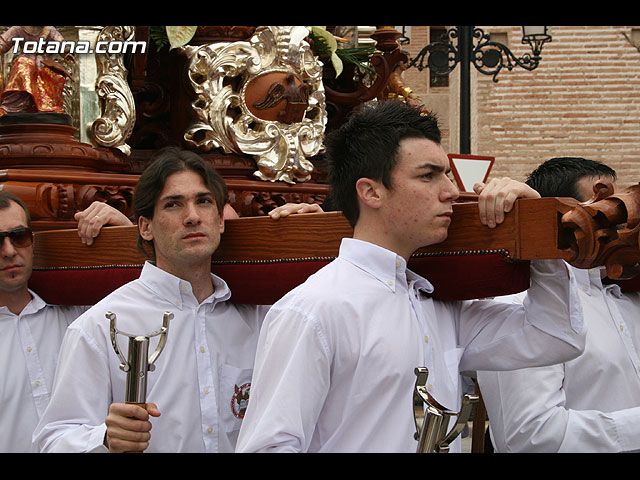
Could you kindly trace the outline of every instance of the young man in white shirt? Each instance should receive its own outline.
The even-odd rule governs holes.
[[[577,358],[557,365],[504,372],[478,371],[478,379],[489,417],[492,442],[497,452],[624,452],[640,450],[640,292],[622,292],[620,286],[607,281],[604,268],[581,270],[571,267],[578,282],[578,293],[588,330],[584,353]],[[602,163],[581,158],[563,157],[548,160],[530,174],[527,183],[545,197],[572,197],[582,202],[589,200],[594,194],[594,185],[603,180],[615,185],[616,172]],[[524,295],[511,296],[508,300],[523,301]]]
[[[244,409],[242,398],[250,382],[259,329],[268,306],[235,305],[229,301],[231,293],[224,280],[211,273],[211,256],[218,246],[224,227],[225,186],[221,177],[195,153],[168,148],[142,173],[134,194],[134,207],[140,233],[139,246],[155,259],[145,264],[140,278],[118,289],[93,307],[70,327],[63,343],[51,402],[34,434],[34,447],[43,452],[143,451],[154,452],[233,452]],[[125,403],[125,376],[111,342],[109,320],[104,316],[108,312],[115,313],[118,330],[144,336],[160,329],[165,311],[174,313],[168,331],[166,345],[148,376],[147,408]],[[153,338],[148,349],[153,352],[155,345]],[[126,338],[120,337],[121,344],[126,346]]]
[[[389,101],[378,107],[365,108],[326,140],[327,154],[331,168],[332,198],[354,227],[354,237],[342,241],[339,257],[273,305],[265,320],[258,345],[251,397],[238,441],[237,452],[416,452],[412,400],[416,366],[428,367],[428,392],[445,408],[458,411],[462,394],[459,371],[547,364],[577,356],[583,349],[584,333],[580,311],[570,301],[575,292],[564,263],[552,261],[531,262],[532,301],[525,307],[489,301],[461,302],[433,301],[431,284],[406,268],[409,257],[417,248],[445,240],[457,191],[449,178],[449,160],[441,146],[437,119],[403,103]],[[480,187],[480,217],[489,227],[501,222],[517,197],[539,195],[522,183],[502,179]],[[459,451],[459,438],[452,450]]]

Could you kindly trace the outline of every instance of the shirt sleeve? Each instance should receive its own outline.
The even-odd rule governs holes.
[[[595,410],[575,410],[566,408],[566,400],[563,388],[564,368],[562,364],[543,367],[501,372],[478,371],[478,380],[489,418],[492,441],[497,452],[512,452],[526,453],[594,452],[607,453],[637,451],[640,447],[640,407],[632,408],[609,413]]]
[[[51,399],[33,435],[33,450],[41,452],[77,453],[105,451],[103,444],[106,427],[104,423],[111,401],[111,387],[108,360],[91,338],[83,334],[72,326],[68,329],[62,344]]]
[[[240,431],[236,452],[305,452],[309,447],[316,423],[329,388],[330,355],[319,326],[315,321],[292,309],[281,309],[273,307],[267,316],[259,340],[248,408]]]
[[[459,342],[465,350],[461,360],[461,371],[492,370],[508,370],[549,365],[563,362],[577,357],[585,349],[586,331],[576,287],[576,281],[564,262],[559,260],[531,261],[531,287],[523,304],[507,303],[496,300],[485,300],[462,302],[459,313]]]

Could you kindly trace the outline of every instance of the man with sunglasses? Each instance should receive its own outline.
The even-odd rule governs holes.
[[[27,206],[18,196],[6,191],[0,191],[0,366],[3,372],[0,384],[0,453],[30,452],[32,433],[49,401],[60,346],[67,327],[90,306],[61,306],[48,304],[35,292],[27,287],[32,271],[34,237],[31,226],[31,216]],[[76,214],[79,235],[83,243],[91,244],[104,225],[127,225],[132,223],[123,213],[105,203],[94,202],[89,208]]]
[[[0,191],[0,364],[2,370],[2,381],[0,387],[0,452],[29,452],[31,447],[31,435],[49,400],[60,345],[67,326],[85,311],[87,307],[49,305],[28,287],[33,261],[33,237],[29,210],[20,198],[6,191]]]

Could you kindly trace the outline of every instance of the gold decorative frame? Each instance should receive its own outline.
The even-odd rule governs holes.
[[[197,119],[187,128],[184,137],[187,142],[204,151],[220,148],[226,153],[247,154],[255,158],[258,168],[254,175],[261,180],[282,181],[292,184],[309,180],[314,167],[308,159],[321,151],[327,118],[322,73],[323,64],[313,54],[306,39],[310,27],[298,26],[260,26],[248,41],[184,46],[181,51],[188,59],[188,79],[196,97],[191,106]],[[262,115],[246,101],[248,93],[258,80],[269,75],[294,76],[297,85],[305,90],[306,105],[297,121],[283,121]],[[289,101],[280,101],[280,109],[285,109]]]

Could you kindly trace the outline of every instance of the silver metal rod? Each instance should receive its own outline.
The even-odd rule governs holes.
[[[149,349],[149,337],[138,336],[129,338],[128,363],[129,367],[126,377],[126,392],[125,401],[128,403],[135,403],[142,404],[146,403],[147,385],[147,373],[149,370],[148,353]]]

